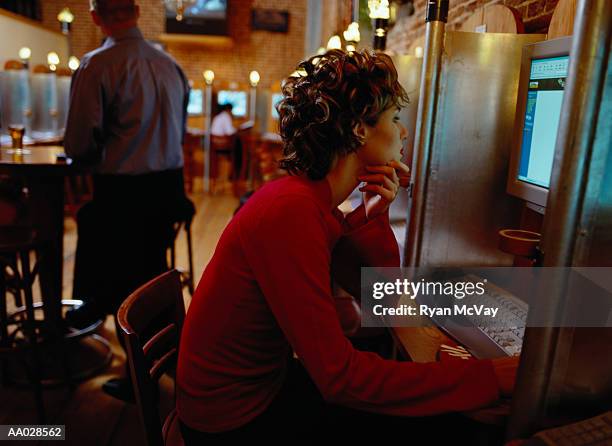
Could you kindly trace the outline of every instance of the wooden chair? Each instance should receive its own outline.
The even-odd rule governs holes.
[[[169,252],[170,268],[178,270],[181,276],[181,281],[182,285],[187,287],[191,296],[194,292],[194,275],[193,258],[192,239],[191,228],[194,216],[196,211],[195,206],[191,200],[186,198],[182,217],[179,218],[173,225],[173,241],[169,248]],[[186,239],[185,240],[187,247],[187,255],[188,269],[186,270],[176,268],[176,241],[182,227],[184,230]]]
[[[183,145],[184,165],[184,179],[186,190],[190,193],[192,193],[194,188],[194,180],[202,170],[202,166],[196,161],[197,153],[202,151],[202,145],[203,133],[198,131],[195,129],[190,129],[185,133]]]
[[[156,386],[162,375],[175,369],[178,356],[178,345],[185,314],[180,275],[178,271],[172,270],[153,279],[133,292],[123,303],[117,312],[117,321],[126,346],[129,367],[140,418],[147,446],[183,445],[175,409],[168,415],[162,427],[159,414]]]
[[[234,160],[234,151],[236,135],[223,136],[213,135],[211,133],[210,146],[210,169],[211,189],[214,193],[215,187],[215,183],[219,174],[219,162],[220,156],[228,156],[232,170],[230,174],[230,180],[235,176],[235,172],[233,172]]]

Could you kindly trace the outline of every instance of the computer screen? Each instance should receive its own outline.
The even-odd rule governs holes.
[[[203,89],[192,89],[190,92],[189,101],[187,110],[189,115],[203,115]]]
[[[228,31],[228,0],[194,0],[190,2],[182,2],[182,8],[177,8],[181,2],[165,2],[166,28],[166,32],[171,33],[203,34],[222,35],[227,35]]]
[[[222,90],[218,92],[217,99],[218,104],[223,105],[228,103],[232,104],[232,114],[236,117],[245,117],[247,113],[248,96],[246,91],[240,91]]]
[[[514,130],[512,134],[509,172],[507,179],[507,192],[531,204],[536,211],[544,213],[547,203],[549,190],[551,186],[554,161],[560,154],[555,153],[556,144],[562,110],[564,94],[571,58],[572,37],[566,37],[524,45],[521,62]]]
[[[517,178],[522,181],[545,188],[549,187],[560,115],[569,62],[569,56],[563,56],[539,59],[533,59],[531,63],[523,129],[520,159]]]
[[[277,104],[281,101],[283,97],[282,93],[274,93],[272,94],[271,103],[271,114],[272,118],[277,120],[279,119],[279,115],[276,109]]]

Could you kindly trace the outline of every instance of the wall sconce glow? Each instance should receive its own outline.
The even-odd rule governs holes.
[[[57,20],[62,23],[64,23],[71,24],[74,20],[74,15],[68,7],[64,7],[59,13],[57,16]]]
[[[260,76],[258,72],[254,70],[255,71],[251,71],[249,75],[249,80],[252,87],[256,87],[260,80]]]
[[[28,47],[23,47],[19,50],[19,54],[18,52],[19,57],[22,61],[26,61],[30,59],[31,57],[31,49]]]
[[[80,62],[78,58],[74,56],[71,56],[69,59],[68,65],[71,71],[75,71],[79,68],[80,64]]]
[[[343,32],[343,36],[345,40],[345,41],[358,43],[360,40],[360,36],[359,25],[357,22],[353,22],[348,25],[348,26],[347,30]]]
[[[213,71],[211,70],[207,70],[203,72],[203,76],[206,84],[208,85],[212,85],[215,75]]]
[[[342,43],[340,37],[337,35],[333,35],[329,40],[327,44],[327,48],[328,50],[335,49],[341,49],[342,47]]]
[[[390,17],[389,4],[389,0],[368,0],[369,15],[371,19],[389,19]]]
[[[51,71],[56,71],[57,67],[60,63],[60,59],[57,53],[55,52],[49,52],[47,56],[47,62]]]
[[[347,44],[346,47],[346,51],[348,52],[352,52],[356,51],[356,50],[355,46],[351,44]]]
[[[424,57],[423,56],[423,47],[419,46],[415,47],[415,57],[420,58]]]

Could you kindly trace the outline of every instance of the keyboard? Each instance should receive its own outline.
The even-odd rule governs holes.
[[[528,305],[524,302],[505,290],[487,281],[485,289],[486,293],[480,296],[471,296],[468,303],[488,307],[500,308],[495,318],[495,324],[491,324],[492,319],[488,316],[468,315],[462,316],[462,320],[452,319],[434,319],[440,328],[466,348],[475,357],[481,359],[488,359],[506,356],[518,356],[521,351],[528,309]],[[452,281],[463,282],[481,283],[482,279],[472,275],[452,279]],[[464,318],[470,323],[466,324]]]
[[[577,446],[595,445],[594,446],[612,445],[612,410],[598,416],[571,424],[539,432],[533,437],[523,444],[526,446],[530,445],[543,444],[553,446],[562,446],[566,445]]]
[[[486,286],[487,293],[474,299],[476,304],[482,304],[486,306],[493,306],[500,309],[496,317],[498,326],[490,326],[490,319],[483,316],[468,316],[469,320],[507,353],[508,356],[515,356],[520,354],[523,340],[528,309],[528,305],[510,293],[489,283]]]

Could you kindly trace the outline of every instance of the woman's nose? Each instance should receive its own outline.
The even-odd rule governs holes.
[[[407,138],[408,136],[408,131],[406,127],[404,125],[400,124],[400,138],[403,140]]]

